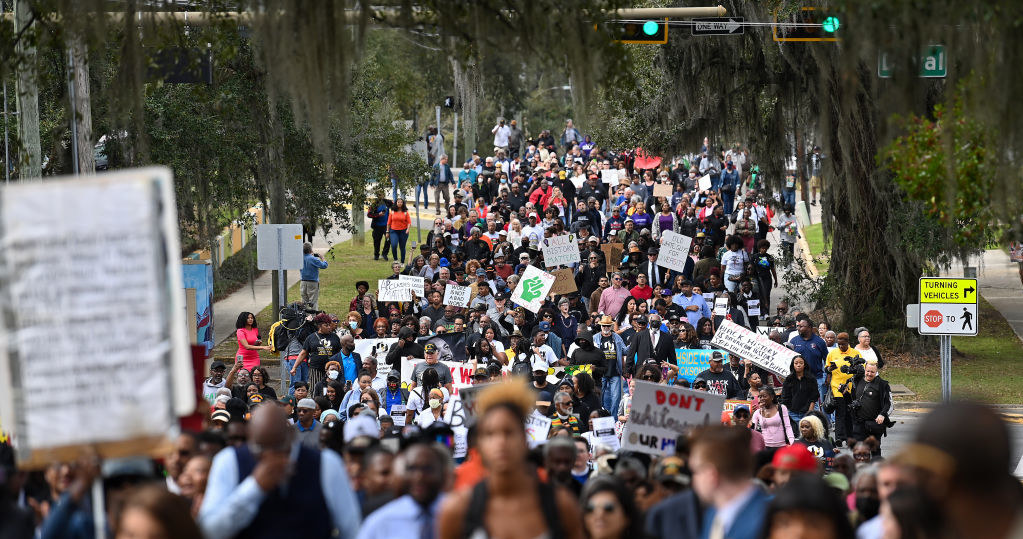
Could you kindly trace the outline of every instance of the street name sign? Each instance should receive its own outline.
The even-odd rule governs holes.
[[[919,281],[919,332],[923,335],[960,335],[975,336],[978,332],[978,288],[977,279],[963,278],[943,278],[921,277]]]
[[[695,18],[691,19],[691,27],[692,35],[696,36],[701,35],[740,35],[744,33],[743,25],[744,17],[715,17],[713,18]]]
[[[924,50],[920,55],[919,70],[918,76],[922,78],[945,78],[947,75],[947,59],[944,45],[931,45]],[[878,77],[883,78],[891,78],[896,67],[893,63],[888,53],[881,52],[878,57]]]

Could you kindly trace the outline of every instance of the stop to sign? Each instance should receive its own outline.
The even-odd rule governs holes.
[[[941,325],[943,318],[942,313],[937,310],[932,309],[925,314],[923,318],[924,323],[928,326],[932,328],[936,328]]]

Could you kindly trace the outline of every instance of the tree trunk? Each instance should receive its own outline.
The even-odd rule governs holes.
[[[18,64],[16,89],[18,117],[18,132],[20,144],[18,163],[19,178],[24,179],[41,177],[41,150],[39,128],[37,51],[35,47],[27,37],[31,30],[25,30],[31,20],[30,0],[17,0],[14,4],[16,32],[23,34],[16,44],[16,51],[22,58],[22,62]]]
[[[892,313],[904,313],[904,306],[921,273],[922,262],[899,247],[900,225],[895,224],[897,216],[906,209],[890,178],[876,166],[877,140],[879,113],[863,84],[841,80],[832,68],[825,83],[827,100],[822,110],[832,144],[824,173],[830,179],[822,210],[833,218],[825,221],[826,232],[833,238],[829,277],[835,283],[837,294],[834,301],[843,314],[842,323],[849,327],[902,329],[903,318]],[[859,77],[869,77],[873,73],[863,66],[859,71]]]
[[[77,146],[77,158],[78,172],[83,175],[95,173],[95,166],[94,145],[92,131],[90,90],[88,55],[88,48],[83,37],[72,35],[69,40],[69,52],[72,72],[70,76],[73,89],[73,115],[72,120],[76,125],[76,139],[71,142]]]
[[[282,168],[283,150],[283,131],[271,96],[267,95],[263,106],[253,107],[259,129],[260,147],[256,153],[256,161],[257,181],[261,182],[269,198],[269,208],[267,208],[271,223],[282,224],[289,222],[286,201],[286,183],[284,166]],[[272,302],[274,314],[279,313],[283,303],[279,291],[281,278],[286,279],[286,271],[274,271],[272,277]]]

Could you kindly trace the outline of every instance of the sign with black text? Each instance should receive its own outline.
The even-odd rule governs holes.
[[[635,380],[635,388],[630,415],[622,436],[622,449],[636,451],[656,456],[670,456],[675,454],[677,438],[688,433],[691,428],[719,423],[724,403],[724,396],[701,391]]]

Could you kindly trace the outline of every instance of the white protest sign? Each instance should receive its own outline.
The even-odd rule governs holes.
[[[758,326],[755,328],[757,333],[762,335],[769,336],[772,332],[777,331],[785,335],[789,334],[787,328],[778,326]]]
[[[453,458],[462,458],[466,457],[468,449],[468,428],[464,427],[452,427],[454,435],[453,438]]]
[[[601,171],[601,179],[602,183],[607,184],[617,184],[619,181],[619,171],[616,169],[606,169]]]
[[[410,289],[418,297],[424,297],[425,278],[417,276],[399,275],[399,282],[402,283]]]
[[[545,444],[553,421],[549,418],[543,417],[535,411],[526,418],[525,423],[528,444],[531,449]]]
[[[714,298],[714,293],[712,292],[706,292],[702,294],[704,298],[708,303],[713,302]]]
[[[617,451],[620,447],[620,441],[615,433],[615,425],[614,427],[615,418],[611,417],[600,417],[591,419],[590,420],[593,426],[592,437],[592,442],[607,445],[613,451]]]
[[[395,279],[380,279],[378,283],[379,292],[378,301],[393,301],[400,302],[411,301],[411,291],[405,282]]]
[[[715,333],[711,344],[745,359],[750,359],[753,363],[774,373],[783,378],[788,377],[791,361],[798,353],[786,347],[733,322],[725,320]]]
[[[434,369],[447,369],[451,375],[453,388],[452,396],[458,395],[461,389],[472,387],[472,364],[468,363],[443,361],[438,361]],[[401,379],[402,387],[407,387],[412,380],[412,375],[417,365],[426,361],[423,359],[415,359],[402,358],[401,363]]]
[[[712,186],[712,182],[709,174],[701,177],[698,181],[698,189],[701,191],[709,190]]]
[[[623,168],[617,170],[619,176],[619,180],[628,180],[629,178],[629,174],[627,170]]]
[[[728,313],[728,297],[715,297],[713,313],[716,316],[726,316]]]
[[[580,254],[576,234],[562,234],[541,240],[541,249],[543,253],[545,266],[549,269],[580,262]]]
[[[657,264],[659,266],[671,269],[681,273],[685,270],[685,265],[689,255],[692,242],[692,238],[666,229],[661,236]]]
[[[477,399],[481,391],[487,384],[480,384],[472,386],[462,387],[456,396],[451,399],[445,411],[444,420],[447,423],[453,428],[458,427],[467,427],[470,420],[476,417],[476,409]]]
[[[581,189],[587,178],[586,175],[574,175],[571,179],[572,184],[577,188],[575,189]]]
[[[445,288],[443,303],[445,305],[463,308],[468,307],[471,293],[471,287],[467,286],[461,286],[448,284]]]
[[[748,299],[747,302],[747,311],[750,316],[760,316],[761,312],[759,299]]]
[[[10,432],[20,468],[32,469],[77,459],[88,446],[106,458],[144,454],[166,443],[166,437],[178,427],[177,417],[194,411],[196,403],[192,363],[185,329],[183,281],[173,177],[169,168],[153,167],[99,175],[7,184],[0,190],[0,290],[5,316],[0,316],[0,423]]]
[[[723,395],[642,381],[635,381],[635,388],[630,415],[622,435],[622,449],[637,451],[657,456],[669,456],[675,454],[677,437],[688,433],[692,427],[719,424],[725,399]]]
[[[404,427],[406,420],[406,405],[392,404],[390,415],[392,418],[396,427]]]
[[[517,304],[536,314],[542,305],[545,298],[554,284],[556,277],[531,265],[527,265],[525,270],[520,280],[513,291],[511,299]]]
[[[385,378],[390,371],[390,366],[386,361],[386,355],[393,344],[397,342],[398,338],[384,338],[380,339],[355,339],[355,352],[363,358],[371,356],[377,358],[377,370],[378,376]]]

